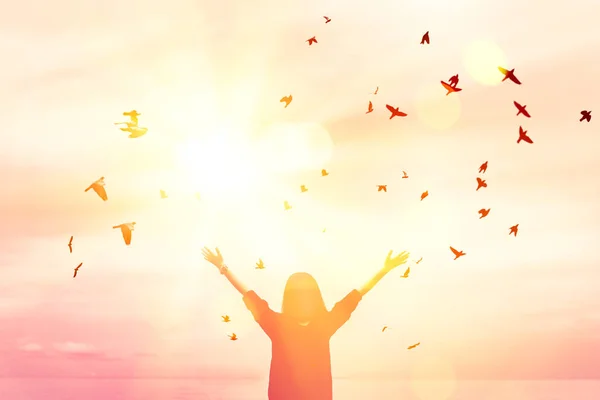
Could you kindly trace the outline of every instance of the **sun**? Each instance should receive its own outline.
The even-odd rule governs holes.
[[[501,82],[502,76],[498,69],[499,66],[505,66],[507,62],[506,56],[502,49],[495,43],[487,40],[478,40],[471,43],[465,50],[463,60],[466,69],[470,76],[479,83],[490,86],[498,85]]]

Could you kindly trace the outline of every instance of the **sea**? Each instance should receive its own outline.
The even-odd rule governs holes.
[[[262,380],[242,380],[228,381],[224,380],[178,379],[42,379],[35,378],[19,379],[0,378],[0,400],[195,400],[267,400],[266,390],[267,382]],[[411,381],[373,380],[369,381],[342,379],[334,381],[334,400],[600,400],[600,380],[511,381]]]

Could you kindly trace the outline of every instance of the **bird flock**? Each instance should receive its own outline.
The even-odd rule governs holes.
[[[140,126],[138,118],[141,114],[135,110],[123,112],[123,116],[129,117],[129,121],[115,123],[115,125],[125,125],[119,130],[129,133],[129,138],[133,139],[142,137],[148,132],[148,128]],[[101,177],[86,187],[85,192],[92,190],[104,201],[108,201],[105,178]],[[120,230],[124,241],[128,247],[131,243],[132,235],[136,222],[126,222],[112,227]],[[447,96],[453,93],[458,93],[463,90],[457,86],[459,82],[459,74],[450,77],[447,82],[442,80],[441,84]],[[503,76],[502,82],[509,80],[518,86],[522,84],[515,74],[515,69],[507,69],[498,65],[498,70]],[[386,108],[390,113],[390,120],[396,117],[408,117],[407,113],[400,111],[399,107],[386,104]],[[530,144],[534,143],[523,127],[519,125],[517,144],[525,142]],[[521,115],[527,118],[532,118],[525,106],[514,100],[513,103],[517,110],[516,117]],[[476,179],[476,191],[488,187],[486,180],[479,175]],[[581,110],[580,122],[591,122],[591,110]],[[280,101],[286,109],[293,102],[293,95],[289,94],[281,98]],[[463,251],[450,246],[449,248],[455,260],[467,254]],[[422,37],[420,43],[422,45],[431,45],[430,34],[428,30]],[[479,219],[487,217],[492,209],[483,208],[478,211]],[[509,227],[509,235],[518,236],[519,223]],[[484,175],[488,167],[488,160],[479,167],[479,174]],[[319,44],[315,35],[306,40],[309,46]],[[387,193],[387,184],[377,184],[377,191]],[[265,269],[264,261],[260,258],[255,267],[256,270]],[[373,101],[368,101],[366,115],[374,111]],[[286,199],[283,203],[285,212],[291,210],[292,206]],[[73,235],[68,242],[69,253],[73,253]],[[79,270],[84,263],[80,263],[74,270],[73,278],[77,277]],[[408,278],[411,271],[409,266],[400,278]],[[420,196],[420,202],[430,195],[426,189]],[[227,323],[231,322],[231,318],[227,315],[222,315],[222,322]],[[300,187],[300,192],[305,194],[309,189],[303,183]],[[326,177],[330,174],[326,169],[321,169],[321,177]],[[168,195],[164,190],[160,190],[161,199],[167,199]],[[238,340],[237,334],[233,333],[227,336],[233,341]],[[333,20],[324,15],[325,24],[329,24]],[[406,171],[402,171],[402,179],[408,179],[409,177]],[[419,346],[420,342],[408,347],[409,351]],[[379,91],[378,85],[372,94],[377,95]],[[382,332],[387,331],[388,327],[384,325]],[[200,195],[196,192],[196,198],[200,201]],[[419,264],[423,258],[421,258],[413,264]]]

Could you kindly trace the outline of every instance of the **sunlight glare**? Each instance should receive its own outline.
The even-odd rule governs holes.
[[[425,124],[437,130],[445,130],[450,128],[459,120],[461,113],[461,103],[459,95],[455,93],[445,97],[445,89],[439,84],[435,85],[431,84],[422,88],[417,95],[416,103],[417,113],[420,120]]]
[[[502,49],[494,42],[483,40],[478,40],[473,42],[466,48],[463,59],[464,66],[471,77],[476,81],[484,85],[493,86],[498,85],[501,81],[503,77],[497,68],[500,66],[506,67],[507,61],[506,57]]]

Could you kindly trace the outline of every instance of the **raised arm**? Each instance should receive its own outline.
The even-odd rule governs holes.
[[[396,257],[392,257],[392,250],[388,254],[383,266],[359,291],[362,297],[367,293],[389,272],[395,268],[405,263],[409,256],[409,252],[402,252],[398,255]]]
[[[219,269],[219,272],[227,278],[227,279],[232,285],[240,294],[245,295],[249,291],[244,284],[238,280],[238,278],[230,271],[228,267],[224,262],[223,257],[220,252],[218,248],[215,248],[216,254],[209,249],[204,247],[202,251],[204,258]]]

